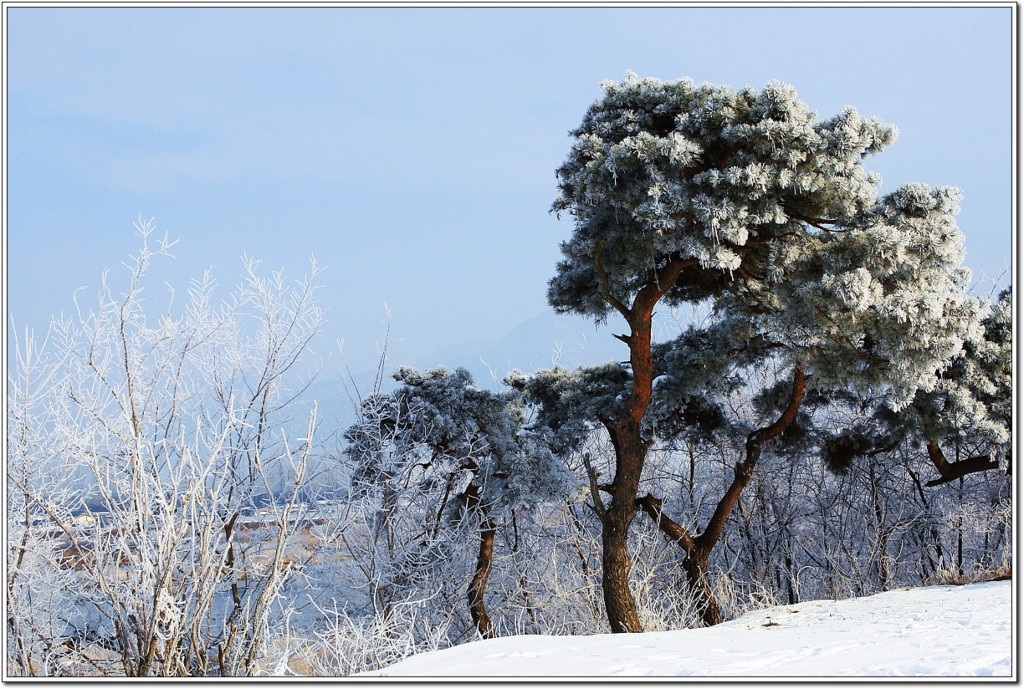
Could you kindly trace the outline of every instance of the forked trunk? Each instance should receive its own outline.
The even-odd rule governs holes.
[[[750,434],[746,440],[744,460],[735,465],[733,480],[716,507],[715,511],[702,534],[694,538],[680,525],[662,513],[662,501],[650,495],[636,499],[636,505],[647,513],[662,532],[687,552],[687,556],[683,563],[690,589],[695,595],[701,610],[701,617],[703,626],[712,626],[720,623],[722,618],[707,577],[709,557],[722,535],[726,522],[742,491],[749,483],[761,454],[764,442],[779,436],[796,419],[805,391],[805,378],[802,366],[798,365],[794,371],[794,380],[789,405],[775,422]]]
[[[631,564],[627,549],[629,528],[636,512],[635,502],[640,479],[649,445],[641,435],[642,422],[652,395],[651,319],[654,307],[676,281],[682,269],[697,263],[696,259],[673,258],[659,270],[652,280],[639,290],[628,308],[611,294],[607,276],[599,261],[604,245],[603,240],[595,252],[594,265],[602,283],[605,300],[623,315],[630,327],[630,336],[617,336],[629,345],[632,382],[629,398],[622,413],[617,419],[604,421],[616,453],[616,464],[613,484],[605,489],[612,494],[611,505],[603,510],[602,521],[603,571],[602,586],[607,614],[612,633],[642,633],[634,599],[629,589],[628,578]]]

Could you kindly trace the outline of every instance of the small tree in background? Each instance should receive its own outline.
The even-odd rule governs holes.
[[[558,170],[561,193],[553,209],[575,217],[573,236],[561,246],[563,257],[549,286],[549,301],[557,312],[587,315],[602,323],[614,311],[624,318],[630,333],[616,336],[629,346],[629,392],[603,423],[617,453],[609,506],[602,506],[603,588],[606,610],[613,632],[642,631],[628,583],[630,562],[626,547],[645,459],[652,442],[643,429],[653,390],[652,317],[657,304],[713,302],[715,318],[738,334],[749,325],[749,339],[763,339],[789,371],[791,394],[778,417],[747,435],[745,455],[706,530],[687,547],[693,566],[701,570],[703,554],[714,544],[741,490],[749,481],[764,443],[779,436],[795,420],[809,381],[822,388],[853,384],[886,388],[893,408],[905,408],[919,389],[935,389],[939,370],[961,351],[964,339],[979,340],[984,304],[965,295],[962,238],[952,218],[959,197],[956,189],[906,185],[879,202],[875,194],[881,178],[866,173],[861,160],[895,142],[896,129],[874,118],[865,121],[852,107],[821,123],[789,86],[773,81],[761,92],[679,80],[638,79],[630,73],[623,83],[604,82],[605,97],[588,110],[566,163]]]
[[[421,533],[422,544],[428,548],[444,523],[471,520],[480,538],[475,570],[467,592],[469,612],[481,637],[493,638],[494,629],[485,605],[486,585],[493,565],[494,539],[500,516],[512,510],[536,508],[541,503],[566,497],[574,483],[571,474],[551,450],[551,434],[528,429],[520,394],[515,391],[496,392],[479,389],[466,369],[448,370],[442,367],[424,372],[402,366],[393,376],[404,386],[390,395],[378,395],[363,402],[363,418],[344,434],[350,444],[346,451],[354,466],[353,486],[357,491],[380,490],[384,495],[381,519],[388,520],[395,504],[408,491],[430,491],[438,495],[436,511]]]

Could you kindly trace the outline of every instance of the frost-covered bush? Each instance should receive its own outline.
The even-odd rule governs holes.
[[[290,538],[303,511],[296,498],[305,480],[313,440],[315,413],[293,416],[286,375],[301,358],[321,322],[311,276],[293,286],[279,272],[265,278],[258,273],[258,261],[246,260],[244,283],[218,304],[211,275],[193,282],[182,314],[147,315],[141,295],[148,264],[171,246],[166,239],[151,249],[152,224],[139,222],[142,249],[131,263],[128,289],[118,298],[105,280],[95,306],[52,324],[47,359],[24,354],[8,382],[9,411],[7,457],[8,509],[8,670],[11,674],[226,675],[259,673],[267,638],[281,621],[279,593],[295,569],[289,558]]]

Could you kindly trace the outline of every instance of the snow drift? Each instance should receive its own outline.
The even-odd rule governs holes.
[[[362,676],[734,676],[1012,676],[1011,641],[1012,581],[1001,581],[961,586],[935,586],[897,590],[857,599],[810,601],[751,612],[717,627],[630,635],[599,635],[583,637],[521,636],[480,641],[412,657],[388,667]]]

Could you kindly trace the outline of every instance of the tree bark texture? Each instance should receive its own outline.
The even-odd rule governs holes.
[[[628,585],[628,577],[631,567],[631,562],[627,549],[629,526],[635,513],[614,507],[607,510],[602,530],[602,563],[603,567],[602,588],[607,617],[613,633],[637,633],[643,631],[640,624],[635,602]]]
[[[491,572],[493,563],[493,546],[496,527],[481,503],[479,486],[471,482],[459,497],[470,511],[478,513],[480,520],[480,541],[475,572],[467,591],[468,604],[472,620],[483,639],[495,638],[494,629],[484,603],[487,581]],[[465,467],[473,472],[478,468],[476,462],[469,458]]]
[[[713,626],[722,622],[722,616],[707,575],[708,571],[708,556],[696,553],[689,553],[683,564],[684,569],[687,575],[687,583],[690,589],[694,593],[698,603],[702,626]]]
[[[484,604],[484,597],[487,581],[493,565],[493,547],[495,531],[494,525],[489,520],[485,520],[481,527],[479,551],[477,559],[476,570],[468,588],[468,595],[469,607],[472,619],[482,638],[486,639],[495,638],[493,626]]]
[[[609,429],[616,456],[616,472],[613,484],[607,488],[612,495],[611,504],[606,507],[602,523],[602,587],[609,624],[613,633],[638,633],[643,631],[639,621],[635,601],[629,588],[628,577],[632,565],[628,552],[628,539],[629,529],[636,513],[635,498],[648,445],[641,439],[639,426],[632,423],[632,417],[627,417]]]

